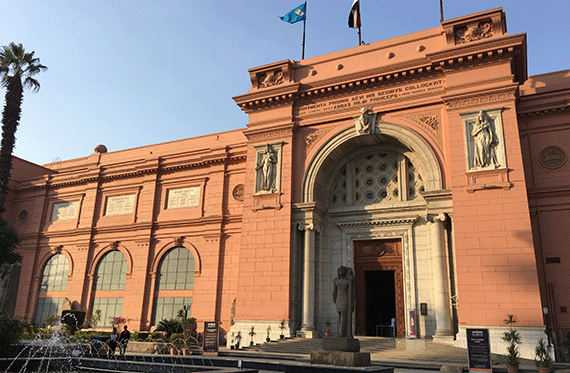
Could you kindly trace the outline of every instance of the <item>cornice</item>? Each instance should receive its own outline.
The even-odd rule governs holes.
[[[156,159],[126,164],[114,165],[105,165],[89,170],[85,170],[80,173],[75,171],[70,174],[62,173],[43,176],[37,179],[20,183],[15,186],[14,190],[18,192],[28,191],[47,188],[54,189],[83,185],[91,183],[104,183],[119,179],[127,179],[160,172],[169,172],[177,170],[203,168],[228,163],[242,163],[247,160],[247,153],[246,149],[236,151],[231,153],[225,148],[211,150],[199,155],[181,154],[160,159],[157,157]]]
[[[293,121],[288,123],[268,125],[269,126],[255,126],[249,127],[245,130],[243,132],[249,141],[263,140],[273,138],[290,137],[293,135],[294,125]]]
[[[449,109],[460,109],[464,107],[474,106],[507,100],[513,100],[517,98],[518,84],[514,83],[504,87],[494,88],[475,92],[467,93],[449,94],[442,96],[442,99]]]
[[[444,190],[430,191],[425,191],[420,194],[429,202],[433,201],[450,200],[452,197],[452,193],[451,189],[442,189]]]
[[[288,84],[280,85],[273,88],[263,88],[256,91],[245,94],[232,97],[236,103],[244,112],[249,113],[256,110],[262,109],[266,109],[270,107],[280,106],[288,104],[291,104],[294,99],[297,92],[299,92],[301,84],[299,83],[292,83]]]
[[[218,216],[213,216],[191,219],[185,219],[170,221],[160,221],[154,222],[153,226],[156,230],[160,229],[190,227],[201,227],[206,231],[208,225],[214,225],[218,226],[224,223],[224,216],[220,215]]]
[[[443,69],[467,63],[471,65],[474,62],[493,59],[494,58],[514,58],[515,81],[521,84],[525,82],[528,76],[527,72],[526,57],[526,34],[516,34],[516,35],[485,39],[471,43],[461,44],[438,52],[432,53],[426,55],[434,66],[438,66]]]
[[[570,94],[569,90],[563,90],[563,91],[543,93],[544,94],[533,94],[520,97],[519,105],[517,107],[517,114],[519,118],[539,116],[561,113],[570,111]]]
[[[550,187],[534,188],[528,188],[527,191],[529,198],[538,199],[550,198],[559,197],[566,197],[570,196],[570,184],[565,186]]]
[[[419,220],[420,216],[413,216],[415,217],[403,218],[385,219],[379,220],[361,221],[343,222],[335,223],[340,228],[345,228],[361,226],[367,226],[371,225],[378,226],[384,226],[407,225],[412,225]]]

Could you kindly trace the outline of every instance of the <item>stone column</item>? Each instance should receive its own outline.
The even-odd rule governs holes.
[[[314,313],[315,307],[315,226],[311,223],[305,225],[304,234],[304,245],[303,268],[303,303],[302,326],[299,335],[303,337],[310,338],[318,337],[318,333],[315,328],[314,321],[315,317]]]
[[[433,338],[442,342],[453,342],[453,331],[450,304],[449,286],[446,255],[446,249],[443,224],[446,218],[446,214],[438,214],[430,224],[431,228],[432,240],[431,248],[432,254],[432,275],[433,287],[434,291],[433,296],[434,303],[432,308],[435,312],[436,324],[436,330]]]

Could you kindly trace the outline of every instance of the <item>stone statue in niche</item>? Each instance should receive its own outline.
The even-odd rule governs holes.
[[[259,163],[256,166],[256,170],[261,173],[261,181],[259,185],[259,191],[272,192],[270,193],[276,192],[276,170],[277,158],[275,155],[275,153],[269,144],[267,144],[264,152]]]
[[[471,134],[474,142],[473,163],[473,168],[479,169],[486,168],[495,168],[499,166],[499,162],[497,160],[496,151],[499,141],[490,119],[486,113],[482,111],[480,111],[472,127]]]
[[[352,268],[343,266],[341,265],[337,271],[337,276],[333,281],[333,302],[335,303],[338,314],[339,337],[353,338],[352,325],[352,315],[354,311],[355,292],[354,285],[354,273]]]
[[[355,121],[355,126],[357,133],[362,134],[360,135],[374,133],[376,126],[376,115],[378,114],[372,112],[368,112],[368,110],[365,106],[360,109],[361,115],[353,117]]]

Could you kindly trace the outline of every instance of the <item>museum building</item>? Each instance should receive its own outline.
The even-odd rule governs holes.
[[[546,321],[556,340],[569,328],[569,290],[570,172],[566,156],[570,149],[570,70],[527,77],[526,34],[508,35],[502,8],[444,21],[440,27],[299,61],[286,60],[250,69],[251,90],[233,99],[250,118],[244,129],[112,152],[100,144],[90,156],[39,166],[15,157],[5,218],[22,234],[21,265],[13,269],[4,309],[38,323],[66,308],[103,312],[99,327],[109,327],[109,316],[124,316],[132,330],[151,330],[161,319],[175,317],[181,309],[199,321],[220,321],[223,333],[257,331],[256,341],[264,340],[268,325],[272,339],[280,338],[282,320],[285,335],[312,338],[337,327],[337,313],[332,297],[332,285],[339,266],[353,267],[356,293],[353,327],[356,336],[386,335],[393,318],[397,337],[424,338],[465,346],[467,328],[489,328],[494,352],[504,352],[500,339],[507,313],[515,315],[524,340],[523,356],[531,356],[536,340],[544,336]]]

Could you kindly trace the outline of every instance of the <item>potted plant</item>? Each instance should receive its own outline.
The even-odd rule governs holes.
[[[267,331],[266,342],[270,342],[271,340],[270,338],[271,326],[268,326],[266,330]]]
[[[182,342],[182,355],[187,356],[192,354],[192,349],[191,351],[190,346],[188,342],[188,339],[183,339]]]
[[[286,327],[285,320],[282,320],[279,327],[281,331],[280,338],[282,341],[284,338],[283,330],[287,328]]]
[[[326,336],[330,336],[331,334],[331,324],[330,319],[327,318],[326,322],[325,323],[327,329],[325,333]]]
[[[504,323],[509,326],[509,329],[503,333],[503,341],[508,342],[507,351],[507,361],[506,359],[507,371],[510,373],[519,373],[520,356],[519,347],[518,347],[521,343],[521,338],[520,334],[518,330],[514,328],[514,324],[518,321],[515,315],[507,314],[507,318],[504,319]]]
[[[181,354],[182,352],[184,341],[182,335],[178,333],[173,333],[175,334],[172,334],[169,340],[170,344],[170,354],[173,355],[178,355],[180,351]]]
[[[233,350],[234,350],[235,346],[234,344],[235,342],[235,332],[232,332],[231,334],[230,349]]]
[[[255,331],[255,327],[253,326],[251,326],[251,330],[248,333],[248,334],[250,337],[250,346],[253,346],[254,344],[254,337],[257,333]]]
[[[241,338],[242,340],[241,331],[238,331],[235,337],[236,342],[235,347],[237,349],[239,349],[240,348]]]
[[[535,362],[537,366],[540,373],[549,373],[552,363],[552,358],[550,354],[550,346],[548,346],[544,339],[540,338],[535,348]]]

